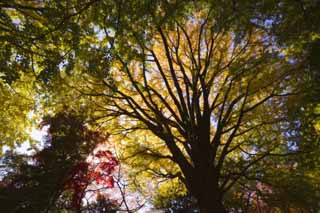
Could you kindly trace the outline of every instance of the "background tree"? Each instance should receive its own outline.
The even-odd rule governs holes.
[[[87,187],[94,182],[101,184],[106,188],[112,188],[114,182],[111,174],[119,163],[110,151],[99,151],[94,154],[94,164],[87,163],[86,159],[98,144],[105,142],[106,138],[97,132],[92,131],[83,125],[81,118],[71,113],[64,112],[59,114],[44,121],[43,125],[49,125],[47,140],[43,149],[31,156],[23,155],[18,155],[7,152],[3,160],[3,167],[7,167],[1,182],[0,195],[1,206],[5,212],[42,212],[50,210],[59,209],[81,210],[82,206],[82,199],[84,198]]]

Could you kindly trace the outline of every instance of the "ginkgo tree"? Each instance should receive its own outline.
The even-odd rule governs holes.
[[[214,209],[218,212],[224,212],[223,201],[224,196],[240,178],[257,172],[255,166],[260,160],[288,155],[291,151],[282,134],[287,127],[286,109],[284,105],[289,97],[300,92],[290,86],[290,82],[296,78],[299,68],[298,63],[292,63],[281,56],[281,49],[274,42],[272,36],[257,28],[249,27],[245,30],[237,31],[225,24],[215,21],[211,15],[211,10],[201,10],[182,19],[175,20],[174,25],[153,24],[147,32],[150,39],[142,40],[132,27],[129,42],[131,47],[124,50],[117,46],[117,37],[115,36],[109,50],[113,58],[108,77],[104,78],[103,83],[106,89],[102,93],[87,85],[81,89],[85,95],[104,96],[110,104],[99,106],[99,111],[109,117],[121,117],[124,131],[141,131],[147,134],[153,134],[164,144],[169,154],[164,155],[151,147],[144,149],[147,154],[162,159],[166,159],[179,166],[180,171],[172,175],[180,178],[188,190],[198,201],[201,212],[210,212]]]

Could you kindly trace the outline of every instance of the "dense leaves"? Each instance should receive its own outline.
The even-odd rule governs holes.
[[[6,153],[4,157],[10,168],[5,175],[6,187],[21,177],[28,186],[21,186],[21,190],[35,189],[33,200],[38,203],[37,197],[46,197],[39,208],[51,208],[55,203],[62,208],[78,208],[89,183],[111,187],[117,182],[110,176],[119,162],[107,150],[93,151],[96,144],[103,140],[100,132],[110,132],[110,138],[122,161],[126,164],[126,172],[131,179],[127,181],[131,188],[151,198],[156,206],[163,206],[176,198],[178,204],[195,198],[202,212],[222,211],[255,211],[259,208],[287,211],[294,209],[309,211],[319,208],[317,200],[319,165],[320,126],[319,111],[319,0],[270,0],[262,1],[246,0],[184,1],[142,0],[28,1],[17,0],[0,2],[0,102],[4,109],[0,113],[0,145],[12,147],[32,139],[27,133],[42,115],[56,113],[60,120],[49,119],[51,138],[42,151],[31,157]],[[76,116],[63,114],[66,105],[87,119],[88,126],[83,126]],[[36,185],[48,176],[47,180],[52,181],[46,195],[38,193]],[[92,206],[103,209],[108,200],[102,196]],[[17,199],[25,193],[15,188]],[[88,127],[99,129],[99,133],[88,130]],[[91,162],[84,161],[91,152]],[[304,192],[299,196],[293,196],[298,191]],[[310,196],[308,203],[302,196]]]

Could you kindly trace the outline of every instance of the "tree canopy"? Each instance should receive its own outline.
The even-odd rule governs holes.
[[[51,145],[42,147],[34,157],[3,155],[2,161],[9,165],[10,171],[3,174],[4,193],[20,179],[25,186],[13,190],[14,203],[8,207],[8,212],[30,205],[38,212],[60,205],[81,207],[84,191],[88,184],[74,180],[67,184],[62,180],[88,176],[111,187],[114,183],[112,178],[98,178],[110,175],[119,160],[124,168],[130,190],[145,196],[156,207],[179,209],[189,207],[203,212],[250,211],[277,209],[284,212],[292,210],[315,211],[320,208],[318,200],[319,180],[319,137],[320,133],[319,106],[319,41],[319,2],[314,0],[296,1],[253,1],[249,0],[185,1],[88,0],[84,1],[28,1],[18,0],[0,2],[0,102],[3,108],[0,114],[0,146],[12,150],[18,145],[28,141],[34,148],[39,143],[30,137],[30,132],[48,117],[54,118],[50,122]],[[99,153],[105,155],[104,167],[99,169],[100,173],[92,171],[86,161],[98,143],[99,134],[106,134],[118,156],[117,161],[110,152]],[[99,194],[95,208],[107,202]],[[13,198],[9,196],[2,196],[0,202]],[[31,194],[30,200],[23,200],[26,193]],[[65,114],[67,109],[72,112],[70,116]],[[65,197],[63,192],[68,188],[69,192]],[[40,197],[39,205],[27,202],[37,202]],[[76,166],[79,172],[72,172]],[[125,207],[130,213],[124,198]],[[114,204],[113,209],[120,209]]]

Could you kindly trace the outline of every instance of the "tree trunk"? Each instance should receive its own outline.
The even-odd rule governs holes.
[[[196,199],[197,199],[199,208],[200,209],[200,213],[224,213],[226,212],[222,202],[222,195],[219,189],[217,180],[212,172],[201,172],[201,170],[196,174],[195,174],[191,183],[192,185],[190,189],[191,192]]]
[[[208,198],[203,198],[198,200],[199,210],[200,208],[200,213],[224,213],[226,212],[222,204],[222,203],[223,202],[218,199],[214,199],[214,197],[206,197]]]

